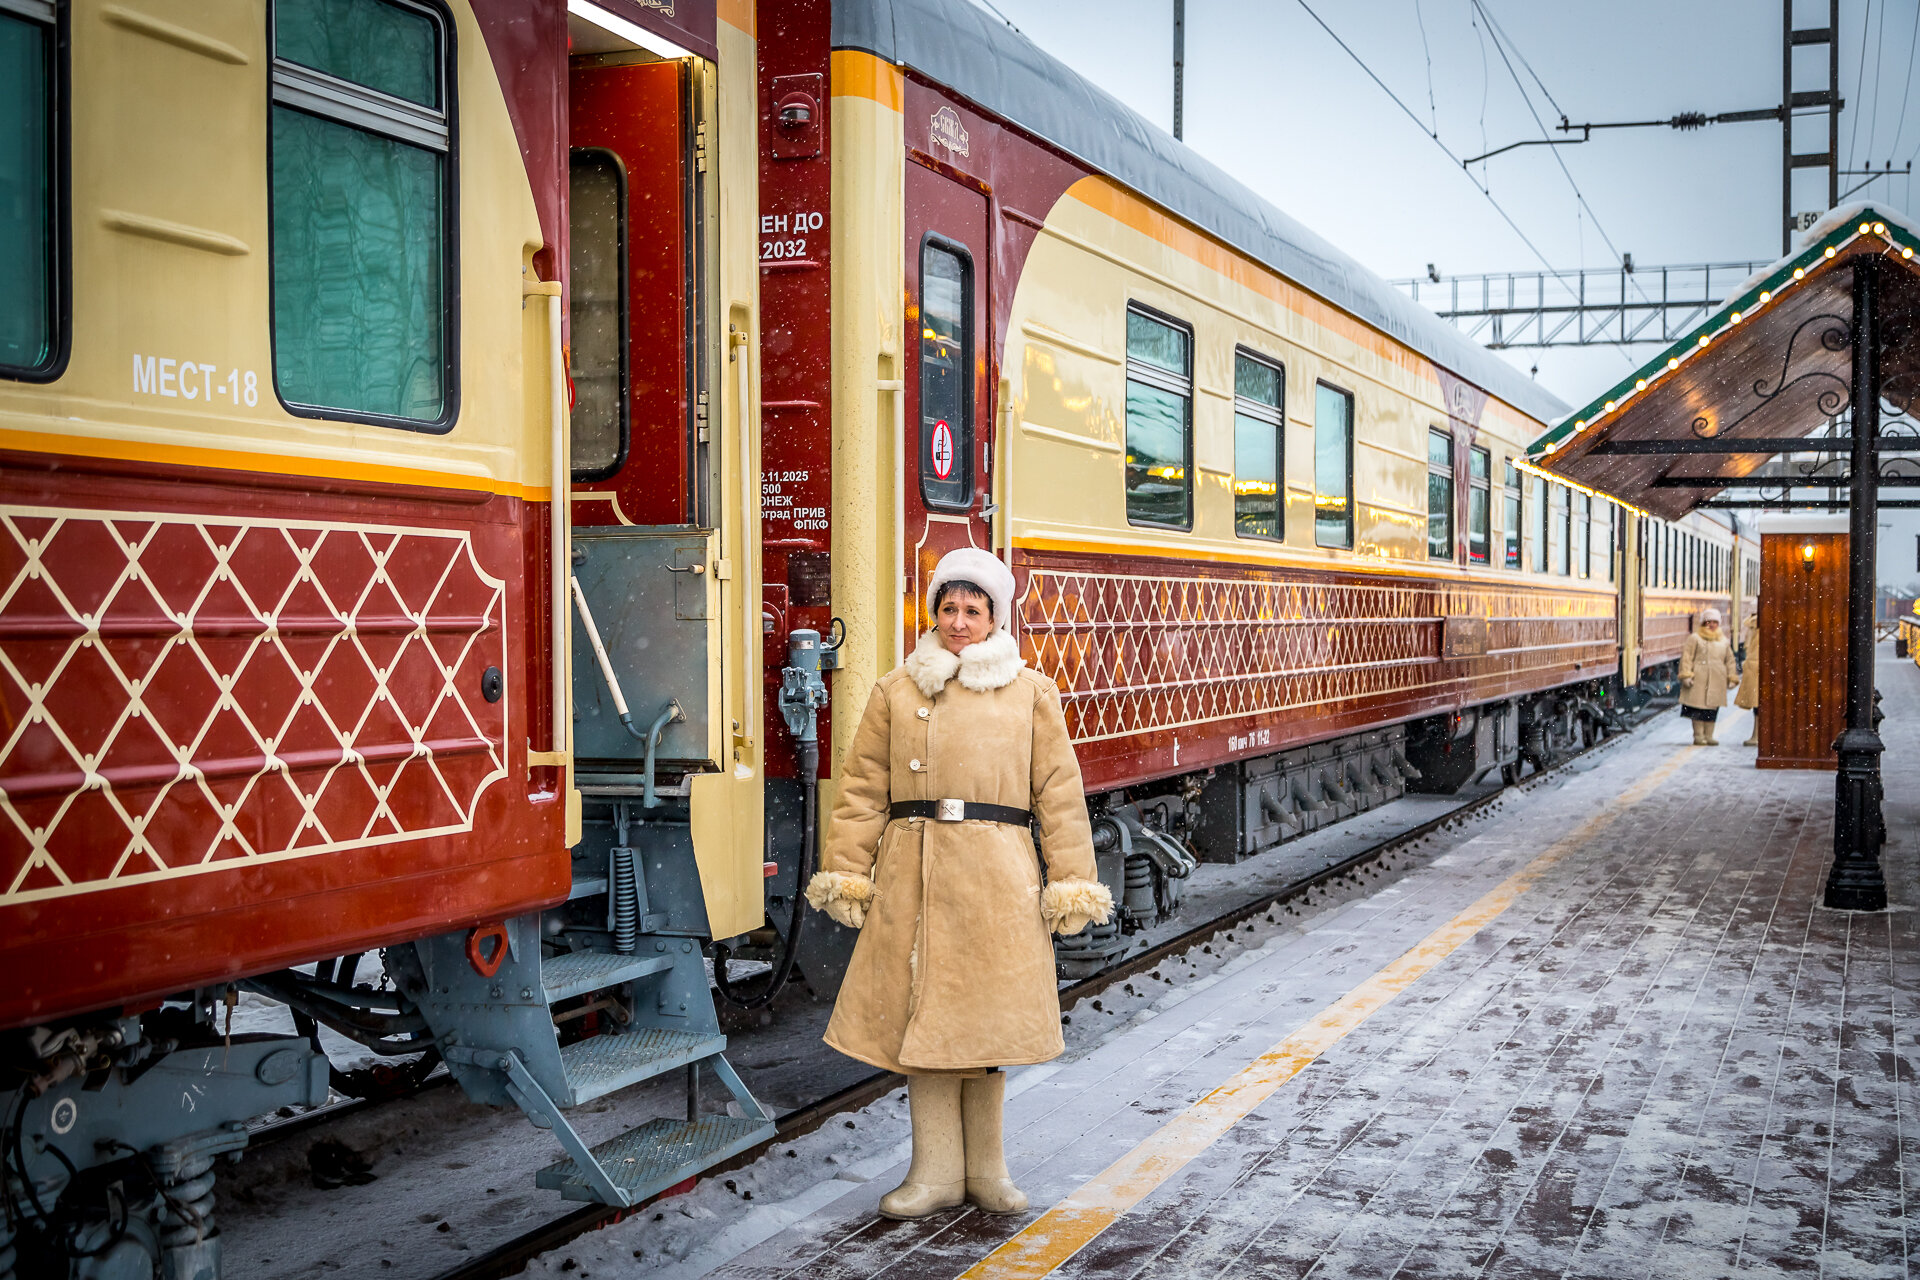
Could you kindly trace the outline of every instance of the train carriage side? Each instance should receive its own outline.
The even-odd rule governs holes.
[[[1543,764],[1607,722],[1618,677],[1624,513],[1605,500],[1524,474],[1519,459],[1553,404],[1486,353],[1446,346],[1447,361],[1285,273],[1173,206],[1167,185],[1151,196],[1084,156],[1124,150],[1151,128],[967,6],[929,0],[776,6],[788,31],[831,29],[831,49],[793,58],[762,91],[822,74],[833,101],[821,156],[832,172],[829,261],[763,262],[764,279],[826,278],[791,314],[831,324],[831,376],[796,377],[785,394],[796,416],[820,411],[831,424],[831,612],[847,621],[832,722],[836,759],[870,683],[900,658],[922,624],[919,584],[946,549],[972,544],[1007,558],[1019,583],[1015,628],[1028,661],[1060,682],[1096,819],[1096,838],[1127,929],[1169,910],[1197,856],[1232,861],[1391,799],[1412,785],[1451,788],[1486,770]],[[1119,923],[1062,946],[1062,972],[1083,972],[1119,945]],[[818,465],[769,428],[766,467],[785,476]],[[763,174],[796,175],[810,159],[778,160],[763,122]],[[769,294],[768,331],[783,323]]]

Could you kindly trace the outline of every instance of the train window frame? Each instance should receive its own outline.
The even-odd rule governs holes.
[[[1284,543],[1286,536],[1285,398],[1286,392],[1286,370],[1283,362],[1242,346],[1234,348],[1234,427],[1233,526],[1236,537]],[[1244,475],[1241,460],[1242,419],[1246,420],[1249,434],[1270,426],[1273,436],[1273,534],[1242,529],[1239,485]],[[1271,370],[1277,377],[1276,403],[1271,406],[1240,393],[1240,366],[1242,362]]]
[[[1524,516],[1525,512],[1523,477],[1512,457],[1503,459],[1502,512],[1503,552],[1501,565],[1510,571],[1523,569]]]
[[[1491,564],[1492,534],[1491,497],[1491,476],[1492,456],[1489,448],[1468,446],[1467,559],[1469,563],[1485,566]],[[1479,551],[1475,551],[1477,536]]]
[[[1580,535],[1574,558],[1574,576],[1583,579],[1591,579],[1592,543],[1592,496],[1581,491],[1570,496],[1570,508],[1577,503],[1579,513],[1572,523],[1579,531]]]
[[[1353,478],[1354,472],[1355,441],[1357,434],[1357,405],[1354,393],[1324,379],[1317,379],[1315,386],[1316,398],[1314,420],[1314,546],[1323,548],[1352,551],[1355,542],[1356,518]],[[1343,513],[1341,542],[1324,541],[1322,534],[1323,518],[1320,513],[1320,500],[1324,495],[1321,487],[1322,435],[1321,392],[1345,406],[1343,467],[1344,489],[1341,495]]]
[[[1124,372],[1126,395],[1124,428],[1126,444],[1123,454],[1123,484],[1126,518],[1128,525],[1186,532],[1194,528],[1194,377],[1195,335],[1191,324],[1149,306],[1129,300],[1126,310],[1129,332],[1134,316],[1181,334],[1185,343],[1184,374],[1175,373],[1158,365],[1133,357],[1130,331],[1126,338]],[[1136,516],[1133,496],[1137,487],[1131,475],[1134,416],[1132,405],[1133,384],[1179,398],[1183,412],[1183,457],[1181,472],[1185,521],[1175,522]]]
[[[930,231],[922,236],[919,248],[917,314],[921,336],[917,370],[916,402],[918,421],[916,456],[917,481],[924,506],[931,511],[970,512],[976,503],[975,474],[977,407],[975,354],[978,331],[975,298],[977,283],[974,254],[968,245]],[[959,262],[961,314],[958,348],[962,352],[960,399],[961,429],[952,433],[957,475],[946,481],[932,475],[927,400],[928,379],[926,307],[927,265],[930,253],[943,253]]]
[[[1430,425],[1427,432],[1427,557],[1429,561],[1453,561],[1457,560],[1456,497],[1456,442],[1451,432]],[[1437,531],[1435,522],[1441,522]]]
[[[576,203],[571,190],[572,170],[586,157],[604,162],[615,176],[616,193],[615,233],[617,238],[615,261],[617,308],[617,392],[615,402],[617,442],[612,461],[604,467],[583,469],[569,463],[572,483],[591,483],[611,478],[625,466],[631,449],[631,298],[628,242],[630,215],[629,179],[625,164],[618,154],[606,147],[573,147],[569,149],[569,246],[580,238],[573,234],[572,217]],[[579,355],[581,327],[572,312],[579,299],[580,258],[571,253],[568,303],[570,328],[573,333],[570,357]],[[569,444],[570,456],[579,437],[570,415]],[[569,376],[578,384],[578,362],[569,358]]]
[[[32,365],[0,361],[0,378],[27,383],[49,383],[63,376],[70,361],[73,329],[71,198],[71,6],[68,0],[0,0],[0,18],[40,27],[47,118],[41,139],[45,160],[45,201],[42,210],[45,220],[43,283],[47,295],[39,317],[46,326],[45,356]]]
[[[1603,500],[1600,505],[1605,517],[1604,523],[1606,532],[1606,580],[1610,583],[1617,583],[1619,540],[1617,524],[1618,519],[1615,505],[1610,501]]]
[[[435,435],[451,433],[460,415],[462,378],[461,345],[462,280],[459,228],[461,223],[457,21],[438,0],[366,0],[423,16],[433,25],[436,41],[436,109],[280,57],[277,42],[278,10],[283,0],[272,0],[266,7],[267,91],[266,170],[268,205],[268,326],[272,386],[278,403],[291,416],[335,422],[351,422]],[[275,229],[275,113],[281,109],[369,134],[381,140],[435,153],[440,163],[440,227],[437,235],[442,405],[433,419],[311,403],[288,396],[281,382],[282,337],[278,316],[280,246]]]

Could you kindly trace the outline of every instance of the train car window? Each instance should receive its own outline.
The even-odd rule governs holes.
[[[1235,352],[1234,430],[1235,440],[1233,489],[1235,530],[1239,536],[1284,539],[1284,368],[1248,352]]]
[[[630,401],[627,236],[628,197],[625,170],[613,152],[595,148],[574,150],[570,158],[569,220],[570,374],[575,397],[570,420],[572,478],[577,482],[598,480],[616,473],[626,460],[629,444]]]
[[[1558,536],[1555,557],[1555,572],[1562,576],[1569,576],[1571,571],[1572,518],[1571,493],[1564,485],[1554,484],[1552,488],[1552,498],[1555,514],[1554,527]]]
[[[1483,448],[1469,448],[1468,534],[1468,556],[1470,563],[1487,564],[1490,557],[1491,533],[1490,527],[1491,501],[1490,452]]]
[[[1616,530],[1617,517],[1613,503],[1603,502],[1602,507],[1606,553],[1606,577],[1608,582],[1615,582],[1617,573],[1618,536]]]
[[[1428,554],[1430,559],[1452,560],[1454,556],[1454,444],[1452,435],[1430,427],[1428,441]]]
[[[1574,514],[1573,527],[1576,536],[1573,554],[1575,575],[1582,578],[1591,577],[1591,551],[1592,501],[1590,495],[1583,493],[1577,495],[1577,510]]]
[[[974,438],[973,423],[973,262],[959,245],[930,239],[923,243],[920,268],[921,320],[919,476],[923,501],[930,507],[965,509],[972,507]]]
[[[1504,568],[1519,569],[1522,565],[1523,496],[1520,471],[1509,458],[1504,464],[1503,485]]]
[[[1320,382],[1316,387],[1314,455],[1315,459],[1315,543],[1321,547],[1352,548],[1354,527],[1352,498],[1354,402],[1351,394]]]
[[[1529,483],[1534,492],[1533,508],[1535,515],[1535,527],[1533,533],[1534,546],[1531,564],[1534,572],[1545,573],[1549,571],[1549,526],[1551,491],[1551,483],[1537,478]]]
[[[452,353],[456,348],[451,85],[451,25],[439,11],[410,0],[276,0],[271,9],[270,238],[274,380],[280,399],[292,413],[434,431],[450,429],[457,405]]]
[[[61,137],[62,64],[57,7],[44,0],[0,0],[0,278],[8,282],[0,294],[0,376],[42,381],[58,375],[66,354],[64,159]]]
[[[1192,421],[1191,332],[1184,327],[1132,307],[1127,314],[1126,451],[1126,506],[1129,522],[1186,529],[1192,525]]]

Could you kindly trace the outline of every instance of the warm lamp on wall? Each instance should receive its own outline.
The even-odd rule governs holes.
[[[1809,542],[1801,547],[1801,566],[1804,571],[1811,572],[1815,565],[1815,547]]]

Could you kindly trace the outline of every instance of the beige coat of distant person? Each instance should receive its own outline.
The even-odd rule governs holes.
[[[1682,687],[1680,702],[1682,706],[1705,710],[1716,710],[1726,706],[1729,692],[1739,679],[1731,646],[1719,629],[1717,617],[1713,625],[1691,633],[1686,639],[1679,664],[1679,674]]]
[[[1746,654],[1734,705],[1742,709],[1755,710],[1759,707],[1760,693],[1761,655],[1758,619],[1756,614],[1748,616],[1745,627],[1746,638]]]

